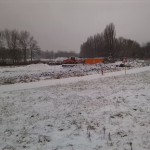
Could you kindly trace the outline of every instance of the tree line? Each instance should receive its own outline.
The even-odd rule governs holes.
[[[124,57],[133,58],[150,58],[150,42],[148,42],[144,45],[142,46],[141,47],[139,43],[133,40],[124,38],[122,37],[116,38],[116,33],[115,26],[113,23],[109,23],[111,24],[108,24],[102,33],[98,33],[93,36],[88,37],[86,41],[86,42],[83,43],[80,48],[80,57],[86,58],[101,57],[108,57],[110,56],[114,58],[120,58]]]
[[[40,48],[38,45],[38,43],[30,33],[31,32],[25,31],[20,31],[20,32],[16,30],[10,30],[6,29],[1,31],[0,32],[0,58],[1,62],[9,62],[13,64],[18,64],[16,63],[22,62],[26,63],[29,58],[32,63],[33,58],[38,56],[40,53]]]
[[[42,51],[39,46],[38,43],[31,34],[31,33],[27,31],[23,31],[11,30],[6,29],[1,31],[0,32],[0,64],[22,64],[32,63],[34,59],[39,60],[43,58],[46,59],[53,59],[59,57],[65,57],[78,56],[78,54],[74,52],[60,51],[56,52],[52,51]]]

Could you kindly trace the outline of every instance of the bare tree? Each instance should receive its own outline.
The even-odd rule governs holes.
[[[38,44],[36,40],[34,40],[33,35],[30,39],[29,46],[30,52],[30,56],[31,62],[32,62],[34,55],[39,53],[40,49],[40,46],[39,48]]]
[[[143,57],[146,58],[150,58],[150,42],[147,42],[142,48]]]
[[[3,47],[3,35],[1,30],[0,33],[0,47]]]
[[[1,30],[0,32],[0,62],[3,63],[7,57],[7,53],[4,47],[3,41],[4,43],[3,39],[4,41],[3,37],[3,34]]]
[[[30,34],[30,33],[26,31],[22,31],[21,30],[19,39],[20,45],[20,46],[23,52],[23,58],[25,63],[27,60],[27,54],[29,51],[30,44],[31,40],[30,37],[31,39]]]
[[[13,62],[14,63],[19,60],[21,55],[18,54],[20,54],[19,51],[20,51],[19,48],[19,34],[17,30],[9,30],[7,29],[2,32],[3,40],[3,45],[5,48],[5,49],[9,50],[9,55]]]
[[[33,56],[35,53],[39,53],[40,49],[37,42],[34,38],[35,37],[31,36],[30,32],[26,31],[21,31],[20,34],[20,39],[19,37],[20,44],[21,50],[22,48],[24,62],[26,62],[28,57],[30,57],[32,63],[33,57]]]
[[[86,55],[83,57],[94,57],[109,56],[109,55],[114,53],[115,41],[116,40],[115,37],[116,33],[114,24],[112,23],[110,23],[110,24],[106,26],[105,30],[101,34],[97,34],[92,37],[93,36],[88,37],[86,42],[81,45],[81,48],[80,55]]]
[[[106,52],[108,56],[113,54],[114,49],[115,45],[115,35],[116,37],[115,25],[113,23],[109,23],[111,24],[107,25],[104,31],[105,46]]]

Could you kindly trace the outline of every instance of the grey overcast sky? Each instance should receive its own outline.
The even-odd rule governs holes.
[[[141,44],[150,41],[150,0],[0,0],[0,30],[9,29],[26,30],[30,32],[35,38],[39,43],[42,50],[52,50],[56,51],[59,50],[80,52],[80,45],[86,40],[88,36],[93,35],[97,33],[101,33],[104,29],[106,25],[112,22],[115,24],[117,37],[121,36],[132,39],[137,41]]]

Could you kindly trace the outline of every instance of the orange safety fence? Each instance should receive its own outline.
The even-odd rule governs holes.
[[[104,59],[100,58],[89,58],[85,59],[85,64],[92,64],[103,63],[104,61]]]

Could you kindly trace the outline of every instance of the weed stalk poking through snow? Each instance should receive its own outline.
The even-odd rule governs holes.
[[[106,129],[107,128],[103,127],[104,135],[104,139],[105,137],[105,133]]]
[[[129,143],[129,144],[131,148],[131,150],[133,150],[132,147],[132,142]]]
[[[108,138],[110,142],[111,140],[111,136],[109,131],[109,137]]]

